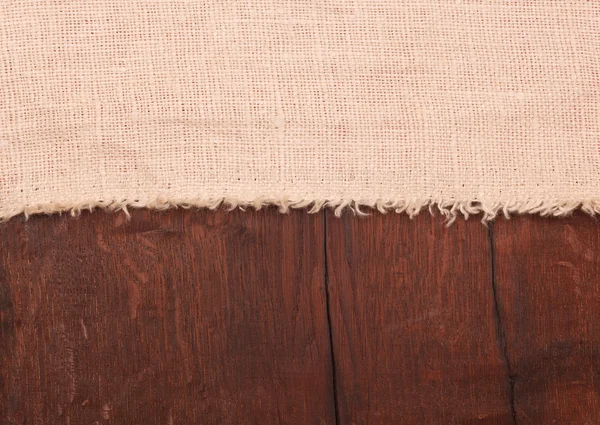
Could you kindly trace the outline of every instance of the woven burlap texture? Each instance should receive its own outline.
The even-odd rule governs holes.
[[[0,1],[0,220],[20,214],[78,211],[89,208],[255,206],[274,204],[284,210],[298,206],[314,211],[326,206],[363,212],[362,206],[415,214],[428,206],[451,217],[482,212],[485,221],[510,212],[564,215],[579,207],[590,213],[600,212],[600,0],[35,0]]]

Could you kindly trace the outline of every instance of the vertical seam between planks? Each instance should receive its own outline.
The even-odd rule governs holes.
[[[494,308],[494,318],[496,326],[496,330],[497,340],[500,346],[500,350],[502,355],[507,375],[509,404],[513,425],[517,425],[517,417],[515,405],[515,381],[511,364],[508,357],[508,351],[504,329],[500,312],[498,297],[498,291],[496,277],[496,265],[493,224],[490,224],[488,230],[488,236],[490,256],[491,280]]]
[[[334,351],[334,345],[332,331],[331,308],[328,265],[327,244],[327,213],[323,210],[321,213],[323,217],[323,245],[324,267],[324,281],[326,304],[327,323],[330,349],[330,358],[332,370],[332,384],[334,408],[335,424],[340,425],[338,400],[337,381],[336,359]]]

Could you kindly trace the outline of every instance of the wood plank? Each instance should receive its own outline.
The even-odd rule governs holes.
[[[299,212],[284,216],[272,210],[240,212],[171,211],[165,212],[134,211],[131,222],[122,214],[88,213],[77,219],[69,217],[35,217],[26,222],[17,219],[0,226],[0,379],[0,424],[89,424],[290,424],[335,424],[331,365],[324,282],[323,227],[322,217]]]
[[[364,219],[346,215],[338,219],[329,214],[327,222],[328,285],[336,376],[338,410],[341,425],[360,424],[405,425],[474,424],[503,425],[512,423],[506,365],[497,331],[491,275],[491,260],[487,229],[478,220],[458,221],[448,229],[441,218],[422,213],[413,221],[402,215],[392,214],[386,215],[374,214]]]
[[[545,219],[537,217],[515,217],[509,221],[501,220],[494,224],[495,269],[499,311],[505,334],[507,355],[509,359],[514,390],[514,400],[517,423],[530,424],[597,424],[600,417],[600,230],[597,220],[581,214],[564,219]]]

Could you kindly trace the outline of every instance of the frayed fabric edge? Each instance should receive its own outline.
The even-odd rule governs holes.
[[[297,200],[285,198],[258,198],[251,200],[224,197],[215,199],[159,198],[148,201],[133,200],[89,201],[73,203],[46,203],[0,208],[0,221],[6,221],[16,216],[22,215],[26,218],[40,214],[59,214],[66,213],[77,217],[81,212],[99,209],[111,211],[122,211],[130,218],[129,209],[138,209],[145,208],[159,210],[178,208],[188,209],[193,208],[214,210],[221,207],[231,210],[252,208],[256,210],[271,206],[277,207],[282,214],[294,209],[306,209],[308,213],[316,213],[326,208],[332,209],[338,218],[346,209],[359,216],[369,215],[374,210],[384,214],[389,212],[406,213],[411,219],[425,209],[434,215],[438,212],[445,217],[449,225],[461,216],[467,219],[472,215],[482,215],[481,221],[486,224],[501,215],[507,218],[515,214],[536,214],[546,217],[561,217],[571,215],[575,210],[580,210],[591,215],[600,214],[600,198],[582,201],[531,200],[525,201],[505,201],[491,202],[435,199],[387,200],[323,199],[319,200],[305,199]]]

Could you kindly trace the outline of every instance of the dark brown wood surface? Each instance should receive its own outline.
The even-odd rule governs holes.
[[[527,217],[499,221],[494,225],[495,257],[495,284],[497,288],[499,312],[505,335],[507,357],[509,361],[516,420],[518,424],[600,424],[600,227],[595,219],[579,214],[574,217],[558,220],[549,220]]]
[[[422,214],[413,221],[404,216],[377,214],[362,220],[346,215],[341,220],[329,219],[327,238],[328,275],[337,383],[338,413],[342,424],[512,424],[506,363],[497,335],[493,288],[491,282],[490,248],[487,228],[477,221],[458,221],[448,229],[442,219]]]
[[[600,424],[600,229],[596,220],[580,214],[568,219],[517,217],[485,227],[476,218],[446,227],[443,218],[422,214],[413,220],[394,214],[335,218],[332,213],[309,215],[300,211],[284,216],[273,210],[239,212],[177,211],[134,211],[131,221],[122,214],[87,213],[79,217],[37,217],[0,224],[0,424],[80,425],[129,424],[326,424],[331,425]]]
[[[334,423],[332,372],[324,287],[323,219],[299,212],[288,216],[266,212],[211,213],[204,211],[173,211],[163,213],[136,211],[128,222],[123,214],[85,214],[79,218],[59,217],[15,220],[0,227],[0,278],[2,318],[0,424],[154,424],[161,425],[182,424],[325,424]]]

